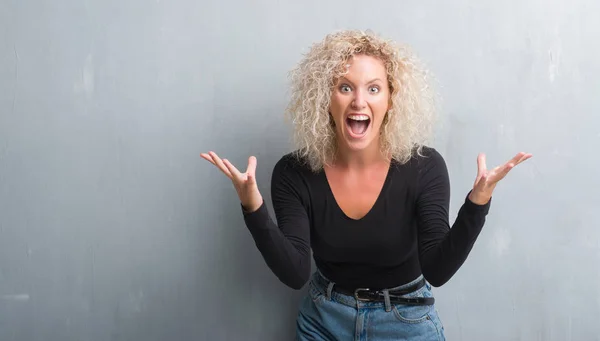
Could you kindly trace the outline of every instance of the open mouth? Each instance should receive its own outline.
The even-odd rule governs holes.
[[[352,114],[354,115],[349,115],[346,119],[346,123],[349,132],[352,137],[360,137],[364,136],[370,124],[370,120],[369,116],[365,115],[358,115]]]

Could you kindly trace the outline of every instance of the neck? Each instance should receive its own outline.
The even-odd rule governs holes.
[[[364,169],[372,166],[390,162],[390,158],[385,156],[381,153],[378,145],[375,144],[364,150],[358,151],[354,151],[342,148],[339,148],[336,157],[335,164],[340,167],[356,169]]]

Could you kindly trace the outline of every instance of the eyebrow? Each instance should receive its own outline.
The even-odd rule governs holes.
[[[383,82],[380,78],[376,78],[368,82],[367,83],[367,84],[372,83],[378,81]],[[343,76],[339,78],[341,79],[339,80],[345,80],[345,81],[354,85],[354,83],[347,79],[347,78]]]

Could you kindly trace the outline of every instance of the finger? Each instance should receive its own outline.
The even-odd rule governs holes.
[[[205,153],[201,153],[200,156],[205,159],[211,163],[216,166],[215,162],[212,160],[211,156]]]
[[[524,154],[518,162],[516,163],[517,165],[523,162],[532,157],[532,154],[529,153],[525,154],[524,152]]]
[[[490,172],[493,175],[489,177],[491,178],[489,179],[497,179],[499,180],[505,176],[507,172],[519,163],[523,158],[525,154],[521,152],[516,155],[504,164],[496,167]]]
[[[496,183],[506,177],[509,172],[517,165],[522,162],[532,157],[532,154],[521,152],[514,157],[503,165],[495,167],[490,173],[488,180],[489,183],[492,184]]]
[[[509,164],[513,164],[513,167],[523,162],[532,157],[532,154],[521,152],[514,157],[505,164],[505,166]]]
[[[519,163],[523,158],[526,154],[522,152],[520,152],[507,162],[505,165],[511,164],[515,165]]]
[[[239,181],[243,180],[243,176],[236,167],[232,164],[226,159],[224,159],[223,162],[224,164],[236,180]]]
[[[499,173],[502,177],[502,178],[508,174],[509,171],[513,169],[516,165],[516,163],[509,162],[503,167]]]
[[[497,168],[489,178],[488,181],[490,184],[494,184],[503,179],[515,166],[515,164],[511,162],[509,162],[504,165],[500,167],[497,167]]]
[[[217,167],[226,175],[231,179],[232,179],[232,175],[221,159],[219,158],[217,154],[213,152],[209,152],[209,154]]]

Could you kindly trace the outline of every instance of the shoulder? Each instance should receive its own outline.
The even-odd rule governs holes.
[[[282,195],[287,196],[291,195],[300,199],[304,203],[308,202],[308,184],[313,182],[311,179],[312,174],[310,168],[306,162],[295,153],[291,152],[282,156],[275,164],[271,177],[271,189],[274,199],[281,199]]]
[[[419,153],[415,152],[415,157],[421,162],[432,162],[444,161],[443,157],[439,151],[435,148],[430,146],[425,145],[421,147],[421,149]]]
[[[414,171],[418,185],[423,186],[432,182],[436,182],[441,181],[446,182],[448,177],[449,177],[448,170],[445,160],[441,153],[435,148],[428,146],[422,146],[420,150],[415,150],[413,157],[410,161],[411,167]]]
[[[406,165],[411,168],[415,170],[419,173],[430,170],[433,168],[439,169],[441,167],[444,171],[446,168],[446,163],[444,158],[438,150],[430,146],[424,145],[419,148],[415,148],[412,156]]]
[[[304,173],[310,170],[307,161],[298,155],[297,151],[293,151],[282,156],[275,164],[273,172],[276,173],[288,173],[286,174],[297,173],[295,174]]]
[[[286,183],[295,187],[302,187],[306,185],[308,179],[314,175],[311,170],[307,162],[294,151],[284,155],[278,160],[274,166],[272,174],[272,183],[275,184]]]

